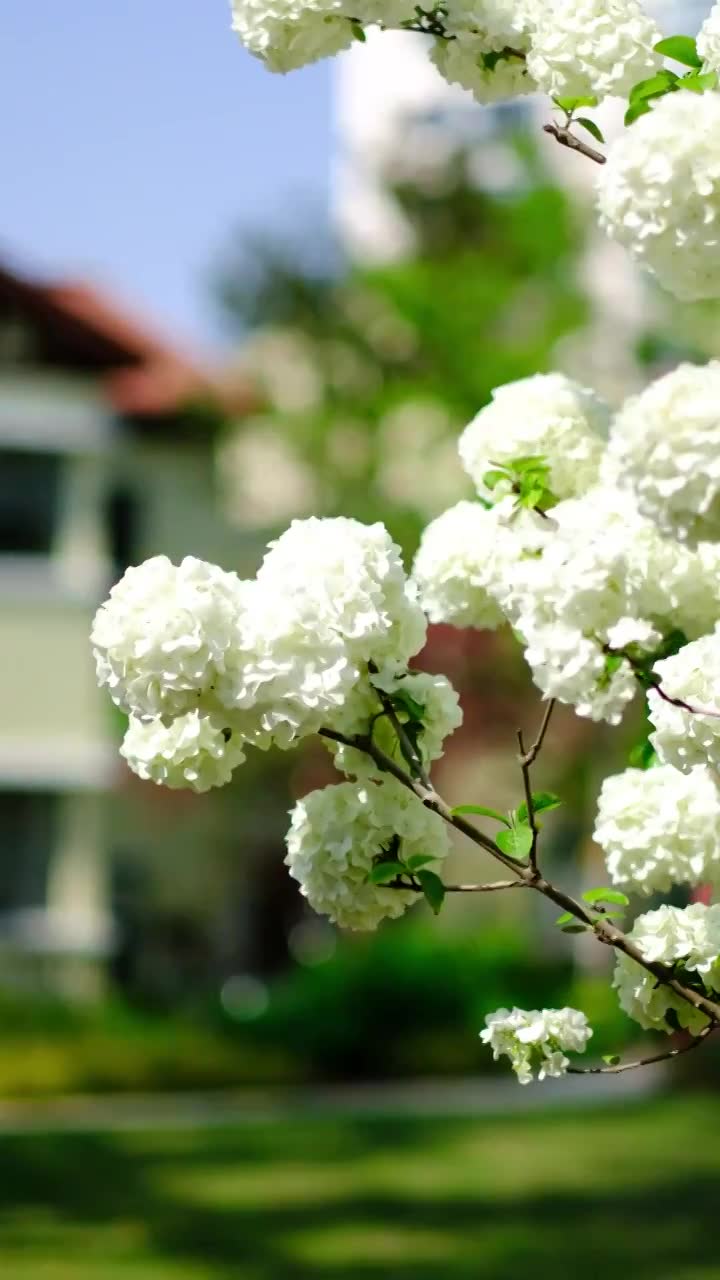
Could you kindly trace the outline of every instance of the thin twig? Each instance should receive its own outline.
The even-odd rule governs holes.
[[[490,893],[518,889],[527,889],[531,887],[525,880],[514,880],[510,881],[502,881],[474,884],[443,884],[446,893]],[[425,892],[420,885],[407,885],[399,879],[384,887],[415,891],[419,893]]]
[[[426,788],[432,789],[429,776],[425,768],[419,751],[406,732],[398,717],[391,698],[385,691],[374,685],[373,686],[382,706],[383,712],[387,718],[397,737],[400,748],[407,763]],[[377,674],[377,668],[374,663],[370,661],[369,668],[371,675]]]
[[[373,759],[380,770],[389,774],[417,796],[425,806],[490,854],[518,879],[553,902],[563,910],[569,912],[595,934],[599,941],[624,953],[690,1005],[706,1015],[713,1024],[720,1025],[720,1004],[680,982],[671,968],[659,962],[648,961],[638,947],[610,921],[537,874],[535,869],[504,854],[495,843],[462,815],[454,813],[432,786],[428,788],[420,779],[414,778],[381,750],[368,735],[348,736],[332,729],[321,729],[319,734],[329,740],[363,751]]]
[[[691,704],[679,698],[669,694],[663,687],[660,678],[653,672],[646,672],[641,664],[624,649],[615,649],[606,643],[603,647],[603,652],[611,656],[620,657],[627,661],[638,681],[644,688],[654,690],[663,701],[692,715],[702,715],[711,718],[720,718],[720,711]]]
[[[711,1022],[695,1036],[691,1037],[686,1043],[675,1048],[655,1055],[648,1056],[629,1062],[610,1065],[591,1067],[568,1067],[568,1074],[618,1074],[671,1060],[692,1051],[700,1046],[711,1034],[717,1030],[717,1023]]]
[[[519,761],[522,772],[528,821],[532,834],[532,843],[529,856],[530,865],[537,873],[537,849],[539,837],[539,829],[537,823],[534,806],[531,781],[531,769],[542,748],[555,705],[555,700],[551,699],[547,705],[539,731],[535,740],[530,748],[526,752],[522,729],[518,729],[517,734],[520,753]]]
[[[598,164],[602,165],[606,164],[606,156],[577,137],[565,126],[558,125],[555,121],[544,125],[543,130],[555,138],[560,145],[579,153]]]

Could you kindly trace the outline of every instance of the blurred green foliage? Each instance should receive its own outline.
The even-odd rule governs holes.
[[[339,269],[311,261],[299,241],[242,243],[223,265],[219,294],[236,329],[250,332],[249,368],[265,334],[280,333],[296,343],[296,359],[305,367],[309,388],[306,403],[289,403],[287,378],[276,368],[264,379],[263,356],[255,364],[270,401],[259,421],[265,431],[280,435],[315,478],[315,514],[344,514],[367,520],[382,518],[396,538],[412,550],[427,516],[461,495],[457,492],[444,501],[448,469],[457,470],[456,487],[463,484],[453,450],[456,436],[500,384],[548,369],[559,339],[585,324],[588,306],[575,277],[582,241],[581,223],[568,195],[550,181],[529,136],[507,133],[501,136],[516,177],[502,193],[486,191],[472,177],[472,153],[460,151],[449,159],[441,180],[425,185],[407,183],[392,191],[414,235],[414,252],[376,267],[352,262]]]
[[[269,984],[257,1009],[251,1003],[232,1016],[218,996],[196,1001],[181,1014],[136,1009],[116,999],[88,1008],[58,1001],[4,996],[0,1005],[4,1049],[0,1059],[0,1096],[35,1096],[79,1092],[163,1091],[346,1079],[354,1080],[506,1072],[479,1043],[479,1031],[488,1012],[503,1005],[537,1007],[577,1003],[588,1011],[595,1031],[593,1054],[622,1048],[634,1029],[619,1011],[605,978],[574,980],[568,956],[539,963],[533,934],[509,923],[486,920],[476,934],[439,931],[427,922],[409,920],[365,937],[340,937],[335,952],[318,965],[299,966]]]

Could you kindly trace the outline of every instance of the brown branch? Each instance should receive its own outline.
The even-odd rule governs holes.
[[[629,1062],[610,1065],[591,1067],[568,1067],[568,1074],[618,1074],[671,1060],[694,1050],[700,1046],[717,1028],[717,1024],[712,1021],[696,1035],[690,1038],[684,1044],[670,1050],[648,1056]]]
[[[633,656],[623,649],[614,649],[606,643],[603,647],[603,652],[611,656],[621,657],[628,663],[636,678],[643,688],[654,690],[662,700],[671,705],[683,710],[692,715],[701,715],[713,718],[720,718],[720,710],[693,705],[668,693],[662,686],[660,678],[653,672],[647,672],[641,664]]]
[[[543,131],[554,137],[559,144],[582,155],[598,164],[602,165],[606,164],[606,156],[573,134],[568,127],[552,122],[543,125]]]
[[[610,921],[540,876],[532,866],[515,860],[504,854],[493,841],[460,814],[455,814],[434,788],[409,775],[394,760],[379,749],[368,735],[348,736],[331,729],[322,729],[319,734],[329,740],[363,751],[373,759],[380,770],[389,774],[417,796],[425,806],[504,865],[518,881],[537,891],[592,930],[599,941],[624,953],[690,1005],[706,1015],[712,1024],[720,1026],[720,1004],[680,982],[670,968],[659,962],[648,961],[638,947]]]
[[[510,881],[502,881],[474,884],[444,884],[443,887],[446,893],[490,893],[518,889],[527,889],[531,887],[529,883],[523,880],[514,880]],[[422,887],[418,885],[407,885],[399,879],[382,887],[387,887],[423,893]]]
[[[531,769],[542,748],[555,705],[555,700],[551,699],[547,705],[537,737],[530,748],[526,752],[522,730],[518,728],[517,735],[520,752],[519,762],[522,772],[528,821],[532,834],[532,844],[529,857],[530,866],[537,872],[537,849],[539,833],[533,802],[531,780]]]

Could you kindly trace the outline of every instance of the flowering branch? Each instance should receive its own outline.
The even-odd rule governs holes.
[[[414,778],[384,752],[366,735],[349,736],[327,728],[319,730],[322,737],[368,754],[382,771],[390,774],[405,787],[416,794],[426,807],[487,852],[511,871],[518,881],[542,894],[593,932],[599,941],[625,954],[657,979],[659,984],[667,987],[683,1000],[708,1018],[713,1026],[720,1025],[720,1004],[681,982],[670,967],[662,963],[647,960],[641,949],[603,914],[575,899],[540,875],[532,865],[512,858],[502,852],[496,843],[463,816],[453,811],[435,789]]]
[[[671,1060],[694,1050],[700,1046],[711,1034],[717,1030],[718,1022],[710,1022],[697,1035],[689,1038],[684,1044],[673,1049],[625,1063],[612,1063],[608,1065],[582,1068],[571,1066],[567,1068],[569,1074],[581,1075],[588,1074],[618,1074]]]

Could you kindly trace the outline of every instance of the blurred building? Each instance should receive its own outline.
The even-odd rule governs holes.
[[[158,553],[238,559],[216,501],[214,446],[218,416],[208,375],[94,289],[81,284],[45,284],[0,267],[0,834],[0,948],[4,980],[28,981],[50,976],[75,989],[96,980],[99,959],[109,954],[117,941],[112,909],[113,851],[121,836],[110,797],[128,778],[117,752],[122,720],[96,686],[88,639],[92,615],[111,584],[129,564]]]

